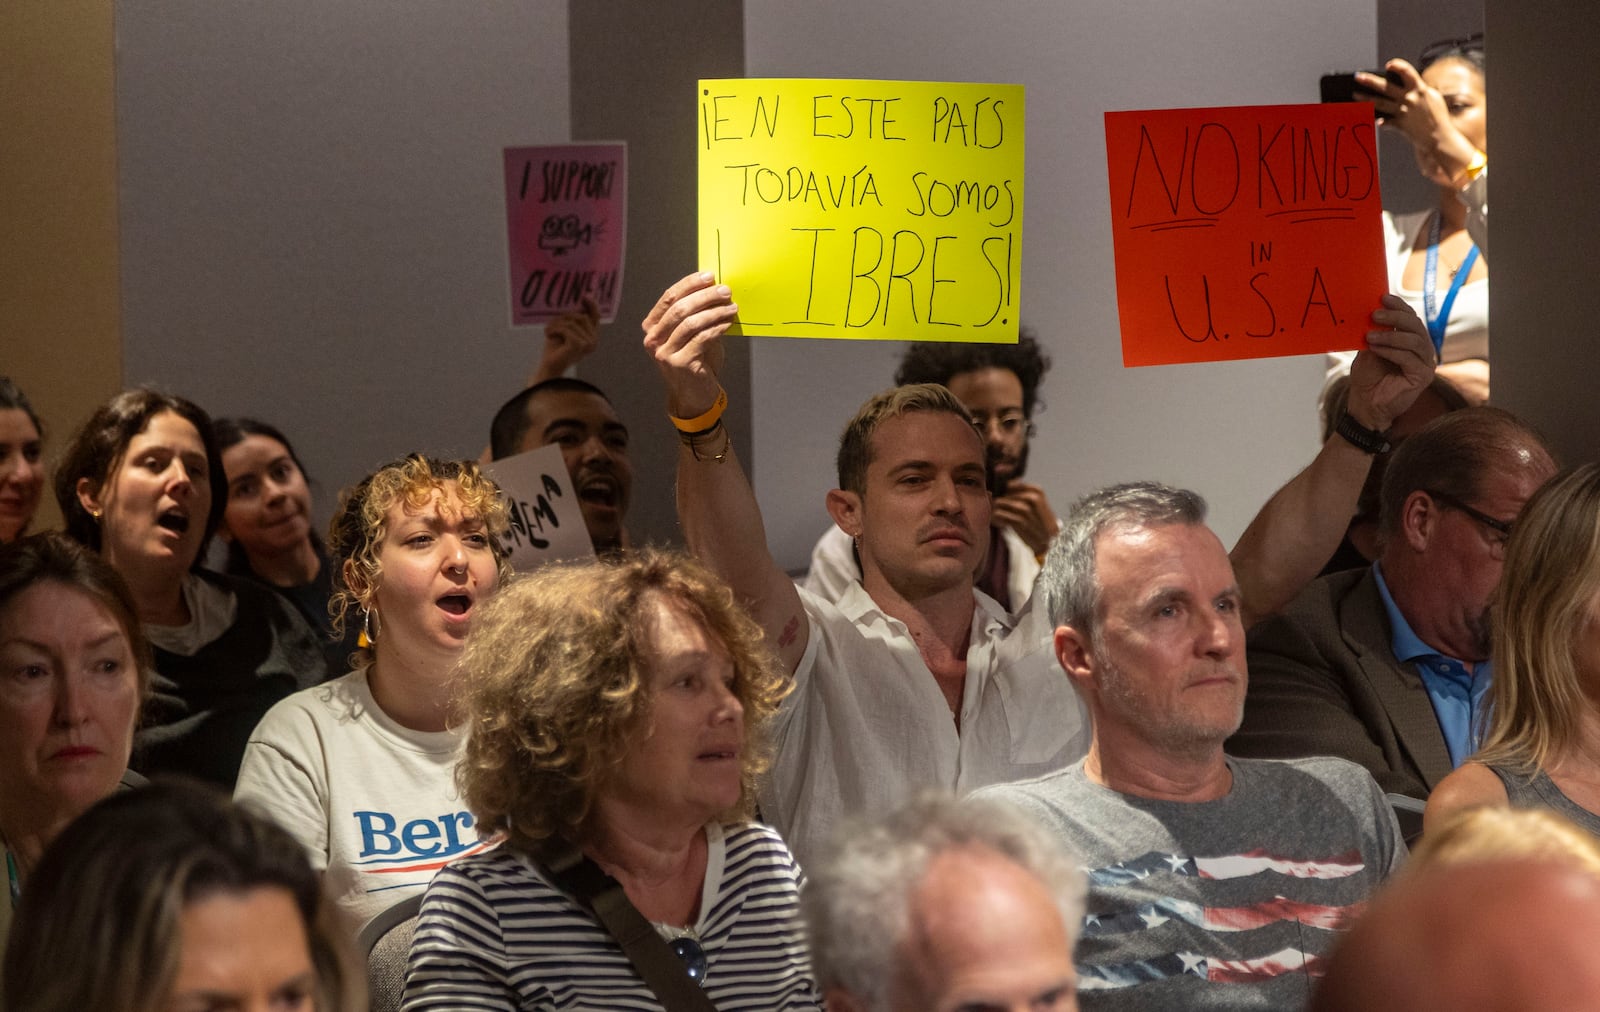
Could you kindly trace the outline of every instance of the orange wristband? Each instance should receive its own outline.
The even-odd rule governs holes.
[[[709,431],[720,419],[728,404],[726,392],[719,385],[719,392],[716,400],[712,407],[702,414],[693,418],[685,419],[669,414],[669,418],[677,430],[684,433],[695,434]]]

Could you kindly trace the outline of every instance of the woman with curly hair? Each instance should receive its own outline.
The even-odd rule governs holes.
[[[617,886],[647,927],[639,944],[665,956],[667,971],[686,973],[718,1010],[819,1008],[798,912],[800,871],[776,832],[752,822],[755,782],[770,762],[764,734],[786,685],[756,626],[717,579],[684,556],[647,551],[617,561],[548,567],[511,585],[481,615],[461,661],[469,740],[457,775],[481,832],[504,835],[498,850],[451,863],[440,871],[425,895],[407,973],[405,1009],[661,1009],[664,1003],[594,911],[610,906],[574,897],[566,869],[590,869],[603,891]]]
[[[498,537],[507,528],[506,511],[497,487],[470,461],[445,461],[414,455],[386,465],[344,494],[329,539],[340,622],[357,622],[362,630],[361,664],[342,678],[289,697],[272,708],[250,735],[235,796],[263,809],[301,841],[318,871],[324,872],[336,901],[357,927],[399,900],[422,890],[440,863],[484,848],[452,780],[464,729],[452,705],[452,675],[469,629],[508,571]]]

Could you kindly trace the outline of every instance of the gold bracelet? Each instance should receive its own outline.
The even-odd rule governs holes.
[[[693,418],[686,419],[673,415],[668,416],[677,430],[682,433],[693,434],[709,434],[720,420],[728,404],[726,391],[719,386],[719,393],[712,407],[700,415]]]

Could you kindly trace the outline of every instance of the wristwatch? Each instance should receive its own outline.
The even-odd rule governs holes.
[[[1378,454],[1387,452],[1393,448],[1387,439],[1384,432],[1364,427],[1347,412],[1341,415],[1335,429],[1336,433],[1357,448],[1368,454]]]

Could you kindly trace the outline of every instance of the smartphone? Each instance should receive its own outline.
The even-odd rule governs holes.
[[[1321,101],[1325,103],[1339,102],[1370,101],[1373,93],[1359,86],[1355,77],[1355,72],[1325,75],[1320,78],[1320,89]],[[1397,72],[1390,70],[1372,70],[1367,73],[1385,77],[1390,84],[1403,85],[1404,81]]]

